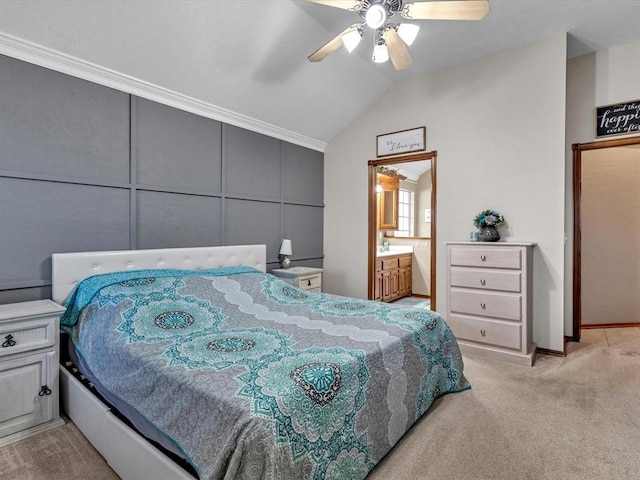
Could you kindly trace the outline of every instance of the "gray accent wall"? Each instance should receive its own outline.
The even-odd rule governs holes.
[[[51,253],[266,243],[268,268],[278,268],[278,251],[282,237],[293,240],[293,265],[323,266],[323,153],[147,100],[5,56],[0,56],[0,304],[51,297]]]

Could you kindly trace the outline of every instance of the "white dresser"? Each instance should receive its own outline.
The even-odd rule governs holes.
[[[463,352],[487,356],[528,366],[533,364],[536,348],[532,341],[532,254],[535,244],[503,242],[447,242],[447,319]]]
[[[321,268],[297,266],[285,269],[273,269],[270,273],[277,276],[296,287],[304,290],[322,292],[322,275],[323,269]]]
[[[58,381],[58,369],[59,317],[66,309],[48,299],[29,302],[0,305],[0,446],[65,423],[59,416]]]

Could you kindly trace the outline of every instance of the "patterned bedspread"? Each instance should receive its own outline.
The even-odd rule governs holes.
[[[440,395],[469,388],[456,341],[447,324],[436,312],[300,290],[269,274],[244,267],[197,271],[154,270],[98,275],[79,284],[70,297],[61,324],[72,336],[79,358],[102,387],[132,407],[168,436],[194,467],[202,480],[218,478],[321,479],[362,479]]]

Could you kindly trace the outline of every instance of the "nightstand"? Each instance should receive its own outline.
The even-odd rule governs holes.
[[[59,414],[58,382],[59,332],[59,317],[66,309],[49,299],[29,302],[0,305],[0,446],[7,444],[33,434],[65,424]]]
[[[304,290],[322,292],[322,268],[306,267],[297,266],[286,269],[273,269],[270,273],[277,276],[296,287]]]

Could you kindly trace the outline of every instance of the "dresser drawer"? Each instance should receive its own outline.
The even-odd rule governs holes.
[[[0,322],[0,356],[4,356],[55,345],[56,320],[56,316],[49,316],[40,318],[26,320],[22,319],[6,321]]]
[[[399,265],[400,268],[412,266],[412,257],[410,256],[404,256],[406,257],[401,257],[398,259]]]
[[[491,248],[473,247],[475,248],[451,247],[450,254],[450,261],[452,266],[459,266],[482,267],[493,268],[522,269],[522,253],[519,249],[495,247]]]
[[[298,284],[299,288],[307,290],[321,290],[321,274],[319,273],[317,274],[305,275],[298,277]]]
[[[497,290],[513,292],[521,292],[521,271],[498,271],[486,269],[472,269],[456,268],[452,267],[450,271],[450,286],[455,287],[475,288],[487,290]]]
[[[521,325],[514,323],[495,321],[484,319],[471,318],[459,315],[451,315],[447,321],[451,327],[453,332],[457,339],[486,344],[518,350],[521,348]]]
[[[450,293],[450,308],[451,312],[507,319],[517,321],[521,321],[521,307],[522,297],[518,294],[505,294],[481,291],[475,292],[452,289]]]
[[[391,259],[386,259],[382,260],[382,270],[389,270],[398,268],[398,258],[393,258]]]

